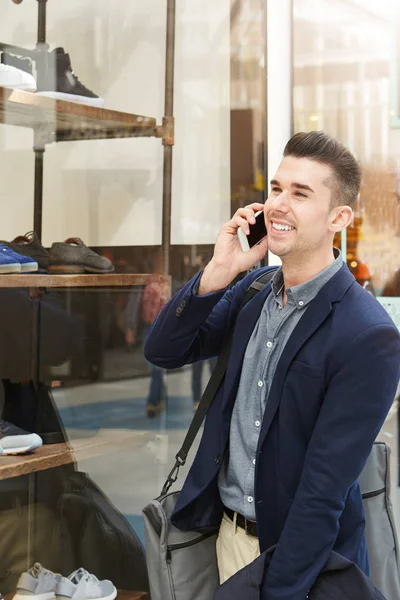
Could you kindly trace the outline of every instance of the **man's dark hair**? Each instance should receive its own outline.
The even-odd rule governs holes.
[[[332,195],[331,208],[342,205],[347,205],[354,209],[360,191],[361,181],[361,169],[358,162],[350,151],[342,144],[329,136],[322,131],[315,131],[311,132],[302,132],[298,133],[291,138],[284,149],[284,157],[291,156],[298,158],[305,158],[317,161],[332,168],[332,176],[328,178],[325,182],[332,190]]]

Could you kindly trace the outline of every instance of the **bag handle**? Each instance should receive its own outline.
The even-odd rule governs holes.
[[[224,343],[215,368],[200,401],[183,443],[175,458],[176,460],[174,467],[169,474],[161,492],[160,496],[166,495],[171,487],[178,478],[180,468],[185,465],[188,454],[191,448],[222,381],[225,375],[229,358],[234,330],[234,326],[229,333]],[[271,269],[254,280],[249,287],[241,304],[238,312],[262,289],[268,284],[274,275],[277,269]]]

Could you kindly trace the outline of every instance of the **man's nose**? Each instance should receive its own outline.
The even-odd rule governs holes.
[[[282,212],[286,212],[289,208],[289,195],[286,191],[282,191],[280,194],[271,196],[267,201],[266,205],[269,209],[273,208]]]

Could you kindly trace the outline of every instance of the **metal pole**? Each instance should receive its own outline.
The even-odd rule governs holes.
[[[46,44],[46,6],[47,0],[38,0],[38,27],[37,40],[37,44]]]
[[[163,272],[167,276],[169,273],[169,259],[171,240],[171,204],[172,182],[172,168],[173,146],[164,144],[163,181],[163,197],[162,220],[162,250]],[[175,22],[176,4],[175,0],[167,0],[166,52],[165,85],[165,104],[164,117],[173,117],[174,85],[174,66],[175,44]]]
[[[34,146],[35,159],[34,182],[34,230],[41,240],[42,232],[42,222],[43,200],[43,174],[44,154],[45,150],[44,146],[38,146]]]
[[[37,81],[39,89],[43,85],[48,67],[48,52],[49,46],[46,42],[46,18],[47,0],[38,0],[38,23],[37,32],[36,55],[35,59],[36,61]]]
[[[263,3],[263,21],[264,25],[263,29],[264,45],[264,78],[263,82],[264,110],[263,130],[264,138],[264,158],[263,162],[264,188],[264,201],[267,199],[269,191],[268,176],[268,0]],[[268,251],[261,263],[262,266],[268,266]]]
[[[45,148],[43,141],[38,141],[38,132],[35,131],[34,146],[35,159],[34,182],[34,230],[41,240],[42,232],[43,191],[44,152]],[[47,68],[47,51],[49,46],[46,42],[46,16],[47,0],[37,0],[38,4],[38,22],[36,52],[36,63],[38,84],[40,85],[41,79]]]

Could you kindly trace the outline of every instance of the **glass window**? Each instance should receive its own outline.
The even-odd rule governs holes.
[[[204,0],[201,4],[181,1],[73,0],[63,4],[53,0],[4,0],[0,10],[0,136],[2,213],[0,243],[1,360],[0,403],[0,592],[4,595],[32,588],[45,577],[56,590],[76,589],[80,581],[109,580],[102,591],[108,598],[145,599],[148,587],[144,558],[143,506],[159,494],[215,363],[215,359],[167,372],[148,364],[142,351],[146,333],[170,295],[174,294],[210,260],[218,229],[238,207],[264,198],[265,116],[264,74],[265,18],[262,0]]]

